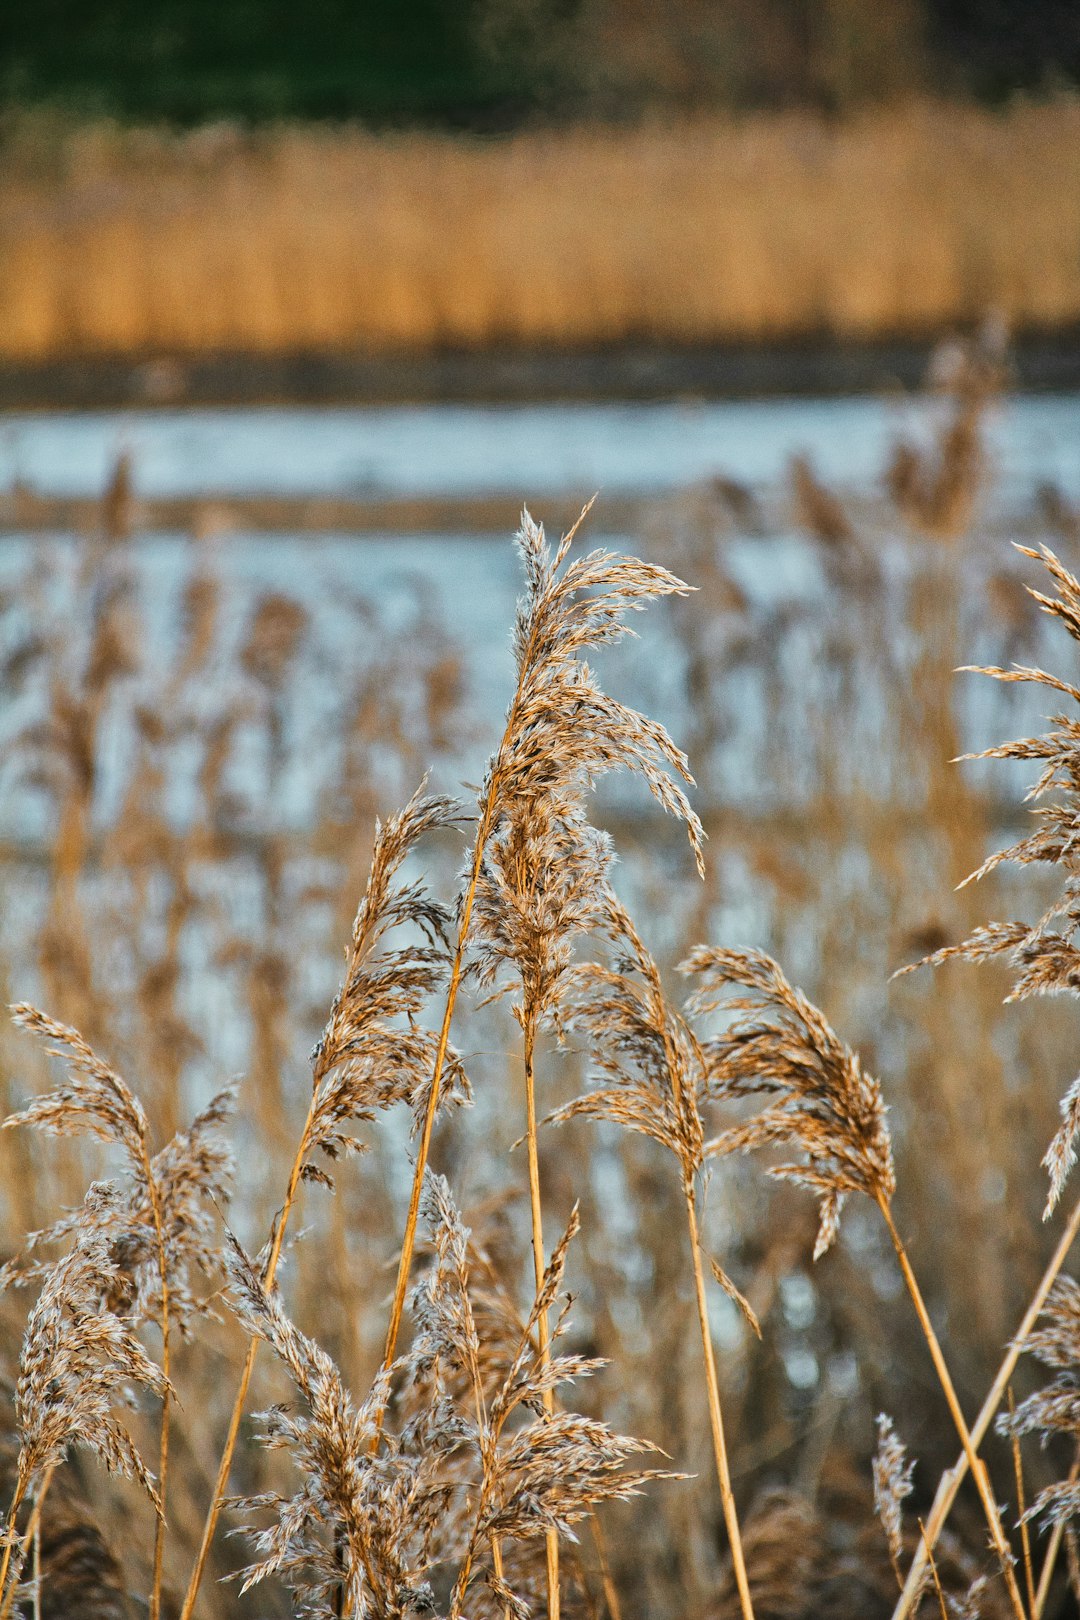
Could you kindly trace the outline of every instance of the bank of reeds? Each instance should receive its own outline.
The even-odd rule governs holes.
[[[1006,985],[958,964],[886,985],[888,971],[923,955],[1003,955],[1028,993],[1074,988],[1075,704],[1080,696],[1039,627],[1077,632],[1080,588],[1059,550],[992,558],[966,528],[982,497],[979,361],[939,404],[940,443],[906,447],[907,480],[873,503],[795,477],[796,518],[812,529],[786,588],[756,601],[732,551],[741,513],[769,514],[726,485],[678,497],[653,514],[674,572],[522,526],[524,575],[504,731],[466,813],[438,791],[408,795],[430,763],[439,782],[467,730],[451,686],[453,635],[421,610],[388,633],[375,602],[347,603],[333,650],[298,593],[239,590],[196,545],[152,614],[123,476],[113,481],[96,535],[82,543],[35,540],[0,601],[11,770],[3,851],[11,990],[52,1010],[19,1016],[62,1054],[48,1061],[24,1033],[3,1040],[11,1129],[0,1133],[7,1283],[40,1289],[28,1312],[13,1285],[0,1295],[17,1445],[0,1451],[7,1503],[0,1610],[122,1620],[130,1594],[163,1614],[536,1616],[859,1618],[1067,1614],[1076,1413],[1073,1289],[1061,1278],[1080,1219],[1078,1202],[1042,1231],[1045,1144],[1055,1197],[1070,1167],[1077,1114],[1068,1006],[997,1007]],[[1001,736],[1024,683],[967,679],[992,705],[965,718],[947,703],[959,647],[987,665],[1009,664],[1065,712],[1047,732],[991,751],[1045,772],[1036,832],[1016,842],[1012,798],[946,765],[970,734]],[[627,612],[655,598],[642,638],[679,637],[705,872],[647,797],[593,796],[593,780],[641,777],[702,848],[683,757],[662,728],[610,694],[643,667],[626,658]],[[998,894],[1035,924],[992,925],[980,886],[950,887],[979,866],[1000,823],[1022,879]],[[71,1445],[136,1476],[93,1486],[121,1570],[77,1505]],[[679,1011],[668,970],[685,957],[699,994]],[[1046,1541],[1015,1526],[1030,1504],[1061,1524]],[[1025,1345],[1049,1362],[1055,1381],[1033,1398]],[[245,1069],[234,1120],[216,1088],[236,1065]],[[758,534],[759,561],[794,545],[787,532]],[[1013,1450],[994,1431],[1016,1385]],[[1047,579],[1027,614],[1022,584],[1042,562]],[[313,680],[330,669],[334,696],[312,707]],[[583,661],[620,640],[601,680]],[[73,1594],[70,1563],[97,1571]],[[248,1555],[222,1532],[246,1524]]]
[[[1080,321],[1080,103],[1063,99],[999,112],[923,101],[828,122],[808,113],[531,133],[490,141],[310,128],[246,133],[219,125],[182,136],[101,126],[51,133],[32,120],[8,134],[0,172],[0,358],[27,362],[79,356],[191,356],[225,352],[384,351],[496,345],[577,348],[619,343],[698,344],[827,334],[843,339],[932,333],[995,306],[1018,328],[1056,327]]]

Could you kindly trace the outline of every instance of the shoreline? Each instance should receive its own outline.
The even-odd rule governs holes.
[[[952,334],[943,332],[935,338],[836,342],[825,337],[780,343],[680,347],[630,346],[594,350],[512,349],[374,355],[318,352],[277,355],[226,353],[201,356],[79,357],[20,363],[0,360],[0,411],[33,411],[276,405],[518,404],[601,401],[653,401],[682,397],[708,400],[859,395],[915,390],[922,382],[935,345]],[[1010,349],[1010,390],[1026,394],[1080,389],[1080,325],[1016,336]]]

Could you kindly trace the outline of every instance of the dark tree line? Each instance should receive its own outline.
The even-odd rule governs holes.
[[[651,107],[818,105],[833,111],[910,90],[970,93],[991,100],[1080,83],[1080,3],[1076,0],[827,0],[669,0],[662,6],[629,0],[306,0],[50,0],[11,0],[0,6],[0,104],[59,103],[77,112],[190,123],[209,118],[360,118],[377,124],[422,122],[481,129],[507,127],[536,116],[627,116]]]

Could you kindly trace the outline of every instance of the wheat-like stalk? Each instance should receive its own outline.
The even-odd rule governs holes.
[[[480,792],[477,830],[459,912],[460,920],[443,1023],[443,1040],[448,1035],[471,923],[482,977],[490,982],[509,964],[521,984],[521,998],[514,1008],[523,1033],[526,1126],[535,1284],[539,1291],[545,1267],[535,1103],[535,1046],[542,1021],[556,1018],[575,934],[591,925],[604,885],[611,849],[584,817],[583,796],[597,776],[619,767],[640,773],[661,805],[686,823],[700,868],[703,831],[676,777],[692,781],[685,758],[661,726],[605,695],[582,656],[592,648],[613,644],[629,633],[627,615],[661,596],[685,593],[687,586],[664,568],[599,550],[570,561],[572,544],[585,512],[552,554],[543,530],[525,511],[517,539],[526,579],[513,637],[518,677],[501,743],[492,757]],[[394,1355],[411,1262],[422,1181],[430,1147],[430,1128],[441,1082],[441,1060],[438,1056],[421,1138],[384,1358]],[[558,1546],[553,1532],[548,1543],[550,1620],[559,1615]],[[546,1345],[547,1321],[540,1317],[541,1346]]]
[[[265,1443],[286,1448],[301,1475],[300,1489],[289,1499],[270,1492],[238,1504],[249,1516],[272,1512],[270,1525],[253,1533],[260,1560],[243,1572],[244,1589],[276,1573],[296,1589],[301,1613],[328,1616],[338,1587],[344,1591],[341,1613],[392,1620],[434,1610],[429,1574],[448,1559],[456,1563],[448,1620],[459,1620],[479,1575],[504,1614],[526,1620],[530,1611],[507,1581],[502,1544],[564,1534],[598,1502],[635,1495],[657,1470],[626,1467],[636,1455],[654,1449],[580,1415],[543,1411],[544,1391],[592,1372],[602,1363],[577,1355],[544,1353],[539,1345],[538,1319],[557,1302],[577,1212],[553,1256],[532,1310],[494,1380],[485,1381],[471,1290],[469,1237],[444,1180],[427,1174],[421,1212],[431,1234],[431,1263],[412,1294],[414,1342],[401,1364],[380,1370],[364,1402],[354,1403],[330,1357],[295,1327],[235,1240],[231,1240],[229,1264],[234,1308],[248,1332],[271,1343],[304,1400],[303,1414],[276,1409],[262,1419]],[[399,1374],[424,1393],[399,1435],[385,1423],[392,1383]],[[563,1331],[564,1312],[552,1332],[554,1341]]]

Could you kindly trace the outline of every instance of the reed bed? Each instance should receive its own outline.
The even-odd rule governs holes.
[[[1080,105],[1067,98],[997,112],[919,101],[830,123],[808,113],[534,132],[491,141],[315,128],[251,132],[217,125],[185,136],[100,125],[65,133],[29,119],[7,135],[0,189],[0,357],[16,363],[82,356],[193,356],[226,352],[411,351],[496,345],[577,348],[623,343],[694,344],[827,334],[847,340],[933,333],[995,307],[1022,329],[1066,327],[1080,319]]]
[[[329,645],[301,595],[237,585],[210,541],[185,541],[167,602],[148,592],[123,473],[106,493],[93,534],[28,541],[0,604],[10,775],[4,809],[5,971],[21,1027],[4,1035],[2,1336],[10,1398],[0,1615],[331,1615],[768,1617],[1065,1616],[1076,1601],[1078,1307],[1068,1271],[1080,1210],[1070,1179],[1078,1120],[1072,1037],[1076,724],[1064,650],[1080,637],[1080,588],[1067,560],[1073,516],[1060,492],[1031,492],[1020,553],[988,545],[980,422],[999,372],[992,344],[955,365],[933,407],[938,436],[896,447],[877,497],[825,489],[808,464],[794,469],[779,530],[768,501],[726,483],[671,498],[648,514],[644,562],[598,536],[602,506],[554,545],[526,513],[517,542],[524,575],[498,731],[470,693],[453,633],[420,594],[391,629],[374,601],[334,600],[348,632]],[[680,745],[646,711],[656,636],[679,641]],[[489,753],[468,800],[451,791],[466,753]],[[984,675],[953,677],[958,648],[970,648]],[[1034,774],[1037,820],[1026,826],[1016,806]],[[987,756],[956,771],[948,759],[990,741]],[[923,957],[939,966],[887,982]]]

